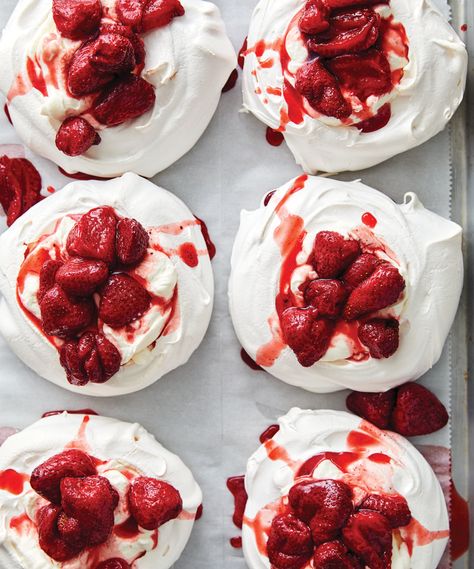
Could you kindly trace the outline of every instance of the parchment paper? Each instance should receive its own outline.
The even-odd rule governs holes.
[[[227,290],[232,242],[238,227],[240,210],[257,208],[263,194],[301,173],[286,146],[275,148],[266,143],[264,126],[251,115],[241,112],[240,77],[236,88],[223,95],[218,111],[205,134],[192,151],[170,168],[155,177],[154,181],[182,198],[195,214],[206,221],[218,249],[213,264],[216,281],[215,311],[207,336],[188,364],[176,370],[146,390],[127,396],[110,399],[97,399],[74,395],[41,379],[19,361],[0,338],[0,425],[23,428],[49,410],[91,408],[104,415],[141,423],[191,467],[204,492],[204,515],[196,525],[189,544],[175,569],[242,569],[246,567],[241,550],[230,547],[229,538],[240,533],[232,524],[232,499],[225,486],[226,477],[244,472],[247,458],[258,447],[258,435],[291,407],[344,409],[345,393],[320,396],[290,387],[264,372],[253,371],[242,362],[238,343],[234,335],[227,307]],[[428,143],[368,171],[338,176],[345,180],[360,178],[400,203],[406,191],[415,191],[426,207],[444,216],[450,215],[450,138],[448,129]],[[246,35],[254,0],[217,0],[237,52]],[[441,360],[423,379],[422,383],[430,388],[449,406],[450,372],[448,342]],[[52,164],[25,152],[40,170],[45,188],[51,186],[59,190],[67,181]],[[0,144],[19,144],[12,128],[0,112]],[[450,446],[450,432],[447,428],[422,440],[423,444]],[[0,0],[0,27],[4,26],[16,0]],[[16,147],[7,150],[22,153],[24,149]],[[444,0],[438,0],[439,4],[448,9]]]

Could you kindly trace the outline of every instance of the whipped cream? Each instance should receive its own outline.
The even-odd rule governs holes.
[[[359,182],[344,182],[326,178],[301,176],[278,189],[267,204],[252,212],[243,211],[232,254],[232,268],[229,286],[230,310],[236,334],[245,351],[271,374],[288,383],[315,392],[331,392],[346,388],[362,391],[379,392],[418,378],[433,366],[438,360],[456,312],[462,288],[463,268],[461,245],[461,227],[425,209],[415,194],[407,193],[402,204],[398,205],[382,193]],[[335,337],[324,357],[308,369],[300,365],[294,353],[282,340],[280,324],[275,308],[275,300],[278,293],[282,260],[281,249],[302,230],[308,232],[297,260],[299,265],[292,274],[293,290],[312,273],[307,261],[316,234],[323,230],[335,231],[358,239],[362,247],[381,246],[374,253],[395,265],[405,280],[406,288],[397,304],[384,310],[381,315],[398,318],[400,326],[400,346],[389,359],[349,358],[354,349],[350,338],[342,333]],[[373,230],[362,223],[362,215],[367,212],[375,217],[377,223]],[[262,357],[262,352],[273,352],[274,358]]]
[[[88,106],[88,99],[78,100],[68,96],[62,76],[62,57],[74,52],[81,43],[60,37],[51,13],[51,0],[19,0],[0,41],[0,61],[3,71],[0,78],[0,89],[9,99],[9,109],[12,121],[22,141],[35,152],[53,161],[68,172],[81,172],[102,177],[113,177],[131,171],[150,178],[177,160],[195,144],[209,123],[217,107],[222,89],[236,63],[236,55],[228,37],[218,9],[211,3],[198,0],[184,0],[185,16],[174,19],[169,25],[143,35],[147,56],[142,76],[156,88],[156,102],[153,110],[134,120],[100,132],[102,142],[79,157],[72,158],[60,152],[55,145],[56,133],[65,117],[83,112]],[[28,59],[38,62],[47,85],[47,97],[36,89],[27,89],[25,94],[17,94],[17,76],[27,77],[26,67]],[[111,11],[115,5],[115,0],[105,0],[102,4]],[[52,78],[58,76],[57,86]]]
[[[202,340],[207,329],[212,311],[214,286],[211,263],[199,223],[182,201],[172,194],[133,174],[127,174],[120,178],[106,182],[90,181],[73,182],[26,213],[7,231],[0,237],[0,289],[3,295],[0,305],[0,331],[15,353],[39,375],[58,385],[79,393],[96,396],[110,396],[130,393],[148,386],[165,374],[186,362]],[[41,236],[48,235],[36,247],[47,247],[53,257],[56,245],[59,251],[64,247],[70,229],[74,224],[73,216],[102,205],[110,205],[120,216],[136,218],[150,232],[150,245],[143,263],[128,272],[133,276],[134,272],[145,280],[145,286],[152,294],[163,297],[165,301],[176,295],[175,303],[164,304],[174,308],[173,316],[154,305],[138,320],[125,329],[113,329],[103,324],[102,331],[119,350],[122,356],[122,368],[105,384],[88,384],[80,388],[70,385],[60,364],[58,352],[28,313],[39,317],[39,308],[36,297],[39,281],[34,275],[25,279],[25,285],[19,292],[22,308],[16,296],[18,275],[24,261],[28,245],[37,242]],[[186,243],[195,247],[199,263],[191,268],[179,255],[180,246]],[[158,245],[162,251],[153,251],[153,245]]]
[[[441,487],[431,468],[423,457],[406,439],[394,433],[383,431],[349,413],[327,410],[312,411],[294,408],[279,420],[280,429],[274,437],[262,445],[249,459],[245,479],[245,485],[248,496],[243,525],[243,549],[246,561],[250,569],[268,569],[270,565],[268,558],[258,545],[261,532],[271,525],[272,518],[278,513],[274,506],[282,497],[286,496],[296,480],[298,470],[307,460],[318,454],[328,452],[340,453],[347,452],[355,453],[359,456],[344,469],[327,459],[323,460],[309,476],[315,479],[340,479],[351,486],[357,505],[370,493],[399,494],[406,499],[413,519],[409,526],[400,529],[401,543],[394,541],[391,569],[436,569],[448,542],[449,524],[447,509]],[[388,461],[373,461],[370,456],[384,454]],[[411,557],[405,542],[413,540],[413,549]],[[262,522],[262,526],[253,522],[257,517]],[[360,445],[354,444],[358,439],[365,442]]]
[[[137,569],[169,569],[180,556],[190,536],[197,510],[202,502],[202,493],[191,472],[178,457],[167,450],[140,425],[122,422],[112,418],[64,413],[44,418],[8,439],[0,449],[0,471],[11,469],[26,476],[22,493],[15,495],[0,489],[0,544],[20,566],[26,569],[47,569],[61,567],[65,569],[95,569],[96,563],[111,557],[121,557],[130,563],[142,553],[147,552],[133,563]],[[120,502],[115,511],[115,524],[122,524],[129,516],[126,496],[131,479],[135,476],[149,476],[167,481],[180,492],[183,503],[183,513],[177,518],[161,526],[158,531],[158,541],[156,546],[157,532],[139,528],[139,534],[132,539],[122,539],[114,532],[105,544],[96,548],[100,550],[100,560],[86,550],[72,560],[58,564],[39,548],[37,531],[33,523],[37,510],[48,503],[32,490],[28,480],[34,468],[50,457],[63,451],[65,447],[81,449],[104,462],[97,467],[99,475],[106,477],[119,493]],[[11,526],[11,520],[22,520],[21,524]]]
[[[282,109],[286,114],[287,106],[282,93],[284,75],[279,49],[281,43],[286,36],[285,46],[289,57],[288,71],[294,75],[299,67],[306,61],[308,53],[298,30],[290,26],[305,4],[305,0],[261,0],[254,11],[250,26],[243,78],[243,91],[244,107],[272,129],[282,129],[285,139],[297,162],[306,171],[314,174],[319,170],[334,172],[367,168],[425,142],[444,128],[461,102],[465,87],[467,68],[467,54],[465,46],[442,15],[430,0],[390,0],[390,9],[393,21],[403,24],[408,40],[409,53],[408,61],[393,54],[388,56],[392,71],[403,70],[402,78],[389,95],[368,102],[374,114],[384,103],[391,102],[392,118],[386,126],[372,133],[365,133],[336,119],[316,113],[307,104],[303,121],[299,125],[291,121],[282,125]],[[388,7],[378,7],[378,11],[385,17]],[[255,53],[255,45],[264,46],[263,52]],[[351,117],[351,122],[356,122],[355,117]]]

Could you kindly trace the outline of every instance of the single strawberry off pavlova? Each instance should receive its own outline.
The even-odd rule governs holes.
[[[178,457],[168,451],[140,425],[122,422],[115,419],[87,415],[63,413],[42,419],[6,441],[0,449],[0,545],[23,569],[168,569],[178,560],[187,542],[202,502],[202,494],[190,471]]]
[[[385,195],[359,182],[346,182],[303,175],[266,196],[258,210],[241,213],[241,225],[234,244],[229,291],[231,315],[236,333],[244,349],[258,364],[280,380],[316,392],[329,392],[346,388],[369,392],[384,391],[421,376],[437,362],[456,312],[462,287],[463,267],[461,248],[461,227],[425,209],[414,193],[407,193],[402,204],[398,205]]]
[[[436,569],[448,542],[449,534],[448,512],[441,487],[430,466],[418,451],[404,438],[394,433],[380,430],[368,422],[347,413],[328,410],[313,411],[294,408],[279,420],[279,430],[249,458],[244,484],[248,495],[243,522],[243,549],[249,569],[326,569],[330,568],[347,569]]]
[[[121,178],[105,182],[74,182],[28,211],[0,238],[0,286],[3,296],[0,306],[0,331],[16,354],[39,375],[63,387],[89,395],[108,396],[133,392],[149,385],[171,370],[185,363],[200,343],[207,329],[213,305],[213,278],[209,252],[203,233],[203,225],[177,197],[134,174],[126,174]]]
[[[235,65],[236,57],[218,10],[213,4],[198,0],[120,0],[20,0],[5,29],[0,44],[0,62],[3,70],[0,79],[0,89],[7,98],[9,116],[22,141],[37,153],[53,161],[69,173],[80,172],[102,177],[114,177],[130,171],[149,177],[166,168],[189,150],[198,140],[214,114],[222,89]]]

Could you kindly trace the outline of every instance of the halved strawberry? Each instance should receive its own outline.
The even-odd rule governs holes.
[[[45,293],[40,303],[42,328],[46,334],[66,338],[73,336],[86,328],[92,322],[95,312],[95,307],[91,299],[87,298],[73,298],[67,295],[59,285],[55,285],[49,291]]]
[[[391,566],[392,548],[392,529],[388,520],[380,513],[368,510],[359,510],[350,517],[348,523],[342,530],[343,541],[347,548],[351,551],[358,557],[363,560],[366,565],[372,569],[386,569]]]
[[[120,220],[117,225],[116,240],[116,252],[118,260],[125,265],[130,265],[135,264],[141,261],[145,255],[149,242],[149,236],[145,229],[136,219],[125,218]]]
[[[135,479],[131,485],[128,494],[128,501],[131,514],[134,518],[139,526],[147,530],[153,530],[158,528],[169,521],[178,517],[182,510],[182,500],[179,491],[171,485],[164,481],[153,478],[141,476]]]
[[[406,500],[403,496],[397,494],[389,495],[370,494],[365,499],[361,505],[362,509],[377,511],[386,517],[393,529],[405,526],[409,524],[412,518],[410,509]]]
[[[392,389],[386,392],[377,393],[353,392],[347,397],[346,402],[347,407],[350,411],[372,423],[380,429],[387,429],[390,425],[392,413],[395,405],[396,397],[396,389]]]
[[[57,271],[62,267],[63,263],[60,261],[49,259],[42,266],[40,272],[39,287],[37,295],[38,302],[40,303],[44,296],[56,283],[55,279]]]
[[[359,327],[358,332],[358,336],[360,340],[369,350],[371,357],[376,359],[389,358],[397,351],[399,344],[399,324],[398,320],[391,318],[385,319],[381,318],[364,321]]]
[[[70,117],[65,120],[60,127],[57,133],[55,143],[58,149],[65,154],[69,156],[78,156],[84,154],[92,146],[101,143],[101,137],[87,121],[81,117]]]
[[[343,284],[339,280],[323,279],[318,279],[310,282],[304,292],[304,298],[306,303],[316,308],[319,316],[331,318],[337,318],[342,312],[348,293]]]
[[[343,274],[342,279],[348,288],[353,289],[369,277],[374,272],[380,261],[375,255],[368,253],[363,253],[351,264]]]
[[[185,11],[179,0],[148,0],[145,5],[145,6],[141,23],[141,31],[146,32],[168,25],[174,17],[184,16]]]
[[[308,0],[306,3],[298,24],[301,31],[306,34],[316,34],[326,30],[329,28],[329,17],[330,11],[324,0]]]
[[[277,569],[298,569],[304,566],[311,557],[313,549],[313,544],[309,527],[295,516],[291,514],[277,515],[273,520],[271,526],[267,546],[268,557],[271,565]]]
[[[125,326],[141,317],[148,309],[151,303],[151,298],[149,294],[143,286],[130,276],[124,273],[120,273],[111,275],[101,291],[101,296],[99,308],[99,316],[101,320],[113,328],[117,328]]]
[[[53,18],[58,29],[62,36],[74,40],[83,40],[94,34],[98,31],[102,15],[102,6],[100,0],[82,0],[79,2],[76,0],[53,0],[52,7]]]
[[[115,237],[117,220],[114,211],[111,207],[104,206],[95,208],[84,214],[74,226],[68,235],[66,247],[69,254],[73,256],[99,260],[111,265],[115,259]]]
[[[105,283],[109,275],[109,269],[107,264],[102,261],[91,260],[79,258],[73,258],[58,269],[55,275],[55,280],[67,294],[78,296],[89,296],[100,286]]]
[[[315,550],[313,558],[313,565],[314,569],[363,569],[363,565],[358,558],[349,553],[345,545],[340,540],[335,540],[324,543],[318,546]]]
[[[313,248],[313,264],[320,278],[327,279],[332,279],[340,276],[343,271],[356,260],[360,253],[360,247],[358,242],[352,239],[345,239],[341,234],[331,231],[321,231],[316,236]]]
[[[37,516],[37,521],[38,537],[40,548],[52,559],[60,563],[66,562],[79,554],[83,547],[83,544],[78,544],[72,545],[66,542],[60,535],[58,529],[58,519],[63,510],[59,507],[52,504],[48,504],[40,509]]]

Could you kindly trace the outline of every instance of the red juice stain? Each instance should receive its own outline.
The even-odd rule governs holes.
[[[388,103],[381,107],[377,114],[372,117],[367,119],[360,122],[355,125],[361,132],[365,133],[369,133],[374,132],[379,130],[387,125],[391,118],[391,105]],[[397,84],[401,78],[395,81]]]
[[[40,67],[37,61],[36,62],[28,56],[27,61],[27,71],[32,87],[36,89],[45,97],[48,95],[46,83]]]
[[[69,173],[67,172],[62,168],[58,166],[58,169],[61,174],[67,177],[72,179],[85,181],[96,180],[108,180],[111,178],[102,177],[98,177],[79,172],[75,173]]]
[[[380,464],[388,464],[390,463],[392,459],[388,456],[382,453],[376,453],[372,454],[368,457],[370,461]]]
[[[0,471],[0,489],[14,495],[19,495],[23,492],[24,486],[24,482],[29,478],[24,474],[19,473],[12,469],[8,469],[4,471]]]
[[[227,81],[222,89],[223,94],[224,93],[229,91],[235,87],[238,77],[238,70],[234,69],[230,75]]]
[[[230,542],[231,546],[237,549],[240,548],[242,548],[242,537],[238,536],[240,537],[232,537],[230,540]]]
[[[203,504],[201,504],[196,511],[195,517],[195,521],[196,521],[202,518],[203,512]]]
[[[47,189],[48,193],[52,194],[56,192],[55,188],[52,186],[48,186]]]
[[[451,557],[454,562],[467,552],[469,548],[470,538],[469,506],[467,501],[459,494],[453,482],[450,487],[450,496],[451,500],[450,509],[450,539],[451,537],[450,546]]]
[[[282,133],[269,127],[267,127],[266,132],[266,139],[269,144],[276,147],[280,146],[283,142],[284,141],[284,137]]]
[[[215,257],[216,253],[216,247],[211,238],[206,223],[201,219],[195,216],[194,216],[200,226],[206,245],[211,261]]]
[[[312,457],[301,465],[297,473],[297,477],[304,476],[310,476],[313,472],[323,461],[328,460],[343,472],[347,472],[349,466],[355,462],[360,458],[360,454],[349,452],[323,452]]]
[[[247,41],[247,37],[246,37],[239,52],[238,57],[238,64],[241,69],[243,69],[245,60],[245,53],[247,50],[248,43]]]
[[[4,112],[9,122],[9,123],[13,125],[10,113],[7,104],[5,104],[4,107]]]
[[[370,212],[366,212],[361,216],[362,223],[369,227],[373,229],[377,224],[377,219]]]
[[[121,524],[114,527],[114,532],[119,538],[126,539],[135,539],[139,535],[140,531],[138,527],[137,523],[133,517],[129,517],[126,521]]]
[[[237,527],[241,529],[243,524],[243,518],[248,496],[245,487],[245,477],[241,475],[239,476],[230,477],[227,481],[227,487],[233,496],[234,498],[234,505],[233,522]]]
[[[243,348],[242,348],[240,352],[241,358],[244,363],[253,370],[258,371],[264,371],[263,368],[256,363]]]
[[[461,31],[463,32],[467,32],[468,28],[468,24],[464,24],[460,26]]]
[[[274,425],[270,425],[260,436],[259,439],[262,444],[263,444],[267,441],[273,438],[276,433],[280,430],[280,426],[277,424],[272,424]]]
[[[181,244],[178,248],[178,253],[182,261],[190,267],[193,268],[197,266],[199,262],[198,254],[195,247],[193,243],[188,242]]]
[[[10,528],[16,530],[20,535],[23,531],[24,525],[28,526],[33,524],[26,514],[22,514],[20,515],[12,518],[10,522]]]
[[[372,436],[368,434],[362,433],[359,431],[351,431],[347,438],[347,442],[348,446],[357,451],[362,451],[372,446],[379,444],[378,440]]]
[[[56,410],[45,412],[42,416],[42,418],[63,414],[61,413],[66,412],[69,414],[76,414],[93,415],[98,416],[99,414],[93,410],[91,409],[81,409],[77,410]]]
[[[271,199],[274,194],[275,194],[276,190],[272,190],[274,191],[270,191],[265,197],[263,202],[265,207],[266,206],[267,206]]]

